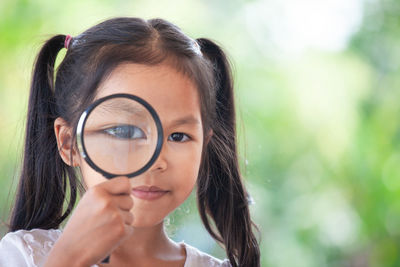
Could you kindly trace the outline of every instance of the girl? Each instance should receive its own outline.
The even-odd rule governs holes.
[[[0,242],[0,266],[243,266],[259,266],[259,247],[252,229],[246,191],[241,180],[237,158],[233,88],[230,66],[221,48],[211,41],[203,38],[195,40],[188,37],[176,26],[162,19],[143,20],[136,18],[121,17],[104,21],[74,38],[63,35],[54,36],[45,43],[36,59],[31,86],[22,172],[8,233]],[[136,94],[151,104],[160,116],[164,132],[164,143],[160,155],[150,169],[133,179],[119,177],[108,180],[90,168],[77,151],[75,132],[78,118],[85,108],[96,99],[116,93]],[[228,259],[221,261],[183,242],[177,243],[168,238],[163,227],[163,219],[181,204],[190,194],[196,184],[198,207],[204,225],[213,238],[225,248]],[[53,83],[54,66],[57,54],[63,47],[67,48],[66,56],[60,64]],[[63,230],[59,229],[60,225],[72,212],[78,192],[83,195]],[[110,264],[99,263],[110,254]],[[63,205],[66,200],[67,206],[64,211]]]

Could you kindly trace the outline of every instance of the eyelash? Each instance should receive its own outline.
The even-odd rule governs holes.
[[[103,130],[105,131],[103,132],[115,138],[120,139],[131,139],[129,140],[138,139],[146,139],[146,135],[143,130],[138,127],[134,125],[117,125],[119,126],[111,127]]]
[[[185,142],[192,140],[190,139],[192,138],[188,135],[184,133],[178,132],[174,132],[176,133],[172,133],[168,138],[169,141],[173,141],[182,143]],[[184,141],[180,140],[178,141],[174,141],[176,140],[171,139],[173,135],[177,135],[175,134],[183,135],[183,138],[181,138],[185,140]]]

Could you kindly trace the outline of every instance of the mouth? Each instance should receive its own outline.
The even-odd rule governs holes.
[[[154,200],[159,198],[163,196],[169,192],[170,191],[165,190],[155,186],[140,186],[132,188],[131,194],[136,197],[145,200]]]

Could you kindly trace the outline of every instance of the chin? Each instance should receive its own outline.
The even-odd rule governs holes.
[[[138,210],[133,210],[134,220],[133,224],[131,225],[135,228],[151,228],[163,223],[164,219],[168,214],[157,214],[157,212],[156,211],[152,212],[148,210],[142,210],[144,211]]]
[[[140,229],[150,228],[154,227],[162,223],[163,223],[163,219],[159,220],[143,219],[138,219],[137,221],[136,219],[132,225],[133,228],[138,228],[136,229],[142,228]]]

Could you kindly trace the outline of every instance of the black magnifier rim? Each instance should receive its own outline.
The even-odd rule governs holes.
[[[150,168],[151,166],[156,160],[160,154],[163,142],[163,131],[161,122],[158,115],[152,106],[147,102],[143,99],[135,95],[119,93],[120,94],[113,94],[99,99],[92,103],[81,115],[78,123],[77,132],[77,136],[81,144],[81,153],[84,158],[89,165],[96,171],[102,174],[105,178],[110,179],[119,176],[126,176],[129,178],[131,178],[141,174]],[[152,157],[150,159],[142,168],[136,171],[131,173],[121,174],[116,174],[108,172],[102,169],[93,162],[87,152],[84,141],[84,129],[88,118],[91,113],[97,106],[106,101],[113,98],[128,98],[132,100],[136,101],[143,105],[150,113],[155,122],[157,130],[157,142],[155,150]]]

